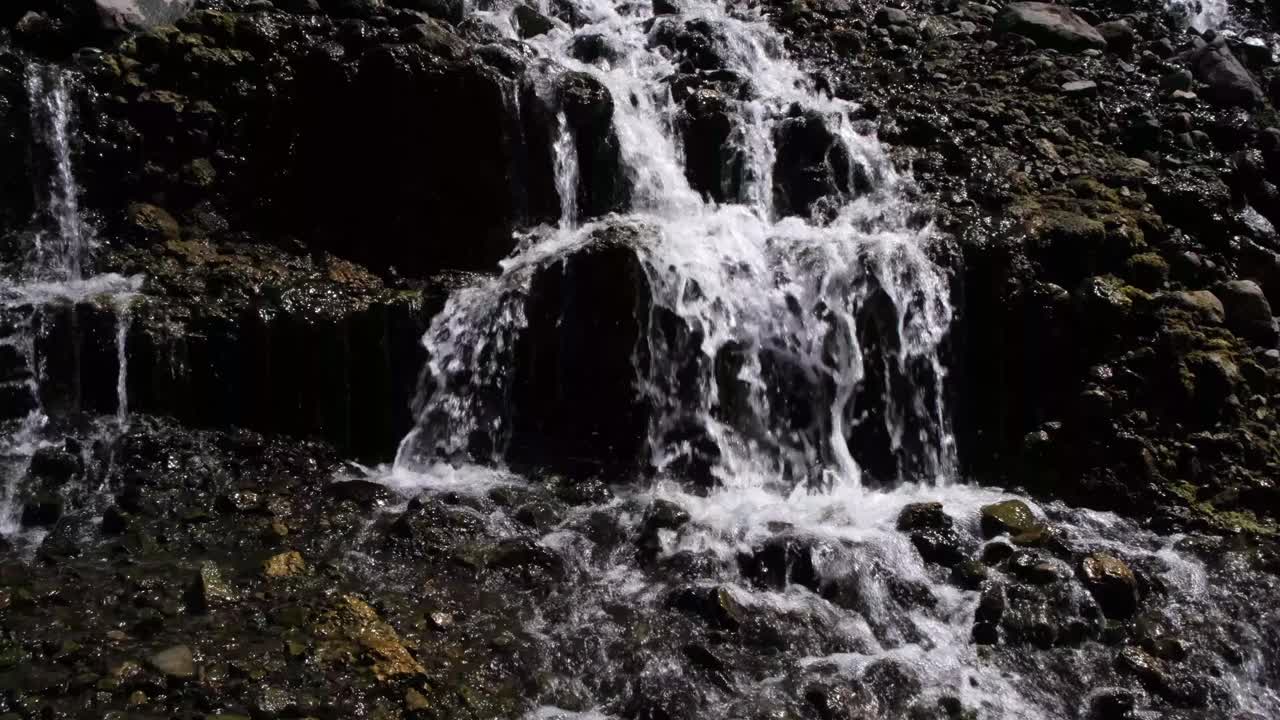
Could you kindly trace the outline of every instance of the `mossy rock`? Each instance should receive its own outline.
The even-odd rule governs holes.
[[[1019,536],[1037,530],[1041,524],[1026,504],[1020,500],[1012,499],[981,507],[981,529],[984,537],[988,539],[1001,535]]]

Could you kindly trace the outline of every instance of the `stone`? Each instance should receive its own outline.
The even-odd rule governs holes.
[[[875,24],[882,27],[905,25],[910,22],[910,17],[904,10],[896,8],[887,7],[883,7],[876,11],[874,18]]]
[[[392,499],[392,493],[387,487],[381,484],[365,480],[351,480],[332,483],[325,488],[325,494],[340,501],[348,501],[367,509],[384,504]]]
[[[654,16],[671,15],[677,15],[685,11],[679,0],[653,0],[652,6]]]
[[[431,705],[427,698],[420,692],[412,687],[406,690],[404,701],[406,708],[412,712],[425,711],[430,709]]]
[[[555,23],[549,18],[527,5],[517,5],[512,14],[513,22],[523,40],[539,36],[551,31],[555,27]]]
[[[1217,105],[1251,108],[1261,103],[1264,97],[1262,89],[1226,45],[1224,40],[1220,38],[1190,53],[1186,59],[1196,77],[1208,87],[1203,92],[1209,100]]]
[[[1128,565],[1118,558],[1108,553],[1098,552],[1089,555],[1082,560],[1079,569],[1081,578],[1098,603],[1105,616],[1111,619],[1125,619],[1131,617],[1138,608],[1138,589],[1136,577]]]
[[[1190,71],[1184,68],[1180,68],[1162,76],[1159,82],[1159,87],[1163,90],[1172,92],[1177,90],[1186,91],[1192,90],[1194,86],[1194,78]]]
[[[276,578],[296,576],[306,572],[307,567],[303,556],[298,551],[288,551],[269,557],[264,564],[264,573],[266,577]]]
[[[319,639],[318,658],[322,663],[349,663],[357,656],[363,656],[369,663],[368,667],[379,681],[388,682],[400,677],[425,674],[425,670],[409,651],[393,627],[384,621],[373,608],[356,595],[348,594],[338,598],[326,612],[315,629]]]
[[[233,603],[238,599],[238,595],[230,583],[226,581],[218,565],[212,561],[205,561],[201,565],[198,575],[196,591],[198,595],[197,599],[201,608],[208,610]]]
[[[413,25],[403,29],[400,34],[401,41],[407,44],[411,44],[422,48],[431,54],[450,59],[458,59],[464,57],[467,52],[467,44],[446,25],[429,17],[426,22]]]
[[[924,561],[951,568],[967,559],[973,549],[968,541],[952,528],[929,528],[912,532],[911,537],[912,542]]]
[[[1098,87],[1094,81],[1086,80],[1079,80],[1061,84],[1062,93],[1068,96],[1081,97],[1092,97],[1097,95]]]
[[[152,668],[169,677],[177,679],[190,679],[195,677],[196,672],[193,654],[190,648],[185,645],[177,645],[151,655],[148,659],[148,663]]]
[[[65,448],[51,446],[38,448],[33,454],[30,461],[29,472],[32,476],[53,484],[60,486],[64,484],[77,474],[83,471],[83,462],[79,456]]]
[[[951,518],[944,512],[942,503],[937,502],[908,503],[899,514],[896,526],[899,531],[910,531],[931,528],[950,528],[953,524]]]
[[[1275,347],[1278,336],[1277,322],[1273,316],[1269,302],[1262,288],[1254,280],[1236,280],[1223,283],[1214,288],[1214,293],[1221,301],[1225,314],[1225,325],[1236,335],[1252,343],[1269,347]]]
[[[1014,2],[1009,4],[996,20],[996,30],[1005,33],[1022,35],[1043,46],[1068,51],[1078,51],[1091,48],[1102,49],[1107,46],[1107,41],[1095,28],[1066,6],[1039,2]]]
[[[988,539],[1001,535],[1017,536],[1037,528],[1040,524],[1028,506],[1020,500],[1013,499],[991,504],[981,507],[981,529],[984,537]]]
[[[1181,309],[1191,313],[1200,320],[1209,324],[1220,325],[1225,322],[1225,309],[1223,303],[1213,292],[1206,290],[1182,291],[1170,293],[1161,297],[1162,302],[1168,306]]]
[[[1116,20],[1097,24],[1096,29],[1106,42],[1108,47],[1113,50],[1123,51],[1132,48],[1139,37],[1127,20]]]
[[[180,240],[180,226],[172,215],[162,208],[146,203],[135,203],[128,207],[126,224],[131,238],[134,242],[159,244]]]
[[[393,7],[399,7],[424,13],[433,18],[455,24],[461,23],[465,17],[465,3],[461,0],[388,0],[387,4]]]

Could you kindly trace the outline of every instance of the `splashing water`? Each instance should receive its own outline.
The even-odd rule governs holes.
[[[579,8],[596,22],[576,31],[559,28],[531,42],[558,68],[593,74],[615,97],[614,126],[632,191],[627,216],[533,232],[492,282],[457,294],[427,336],[432,384],[418,404],[423,421],[400,453],[400,461],[458,453],[478,431],[492,436],[491,447],[503,448],[511,355],[526,321],[521,307],[538,270],[587,246],[599,232],[628,223],[647,236],[633,248],[646,272],[653,309],[675,314],[698,342],[694,349],[671,345],[656,333],[647,340],[653,359],[636,373],[637,390],[656,411],[649,432],[649,464],[661,470],[671,465],[679,451],[666,438],[692,419],[708,432],[723,458],[716,473],[723,482],[784,471],[792,478],[821,473],[810,481],[860,484],[863,473],[847,443],[857,426],[880,423],[895,460],[893,474],[876,480],[948,479],[954,466],[954,446],[943,405],[944,367],[939,354],[951,317],[946,275],[925,256],[930,229],[909,223],[912,207],[902,199],[905,185],[875,137],[859,132],[849,117],[854,106],[816,93],[799,69],[780,54],[780,41],[764,21],[735,17],[717,3],[695,3],[685,17],[719,27],[726,70],[750,79],[755,96],[740,102],[734,152],[750,161],[738,164],[739,203],[721,205],[703,200],[686,179],[679,134],[671,119],[678,110],[665,81],[675,70],[675,60],[652,42],[659,28],[644,32],[644,8],[600,2]],[[803,217],[773,218],[775,134],[797,106],[818,115],[850,162],[840,186],[854,188],[854,174],[870,178],[867,192],[844,192],[821,221]],[[918,387],[883,385],[875,414],[854,405],[867,374],[859,323],[879,323],[894,348],[872,359],[894,375],[920,378]],[[785,372],[804,379],[804,391],[815,393],[811,417],[799,422],[774,409],[771,375]],[[710,368],[728,352],[745,359],[733,382],[746,389],[735,418],[724,418],[720,380]],[[568,54],[575,36],[605,34],[615,51],[613,62],[583,63]],[[703,358],[696,394],[677,393],[690,349]],[[557,162],[557,188],[563,200],[576,180],[575,163]],[[557,160],[568,157],[563,138],[555,144]]]
[[[1167,7],[1170,12],[1177,17],[1181,18],[1194,29],[1200,32],[1222,28],[1230,18],[1230,8],[1228,0],[1168,0]]]
[[[38,357],[38,337],[52,316],[49,310],[88,302],[110,309],[115,316],[116,376],[116,409],[111,422],[99,423],[98,438],[109,439],[124,431],[128,421],[126,341],[129,327],[129,308],[141,287],[141,277],[125,277],[114,274],[85,276],[94,242],[92,227],[84,219],[79,203],[80,189],[74,177],[72,138],[74,134],[73,77],[55,67],[30,65],[26,75],[32,134],[34,140],[33,157],[39,206],[34,219],[30,251],[17,274],[26,281],[0,288],[0,319],[10,320],[15,328],[0,344],[13,349],[14,357],[21,361],[17,380],[0,383],[0,392],[25,399],[26,415],[8,421],[0,441],[0,537],[22,534],[20,491],[35,451],[59,445],[61,438],[47,432],[50,419],[42,403],[42,385],[46,380],[43,358]],[[29,548],[39,543],[40,531],[26,533]]]

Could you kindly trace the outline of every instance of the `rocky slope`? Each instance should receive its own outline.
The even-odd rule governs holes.
[[[112,2],[10,2],[0,15],[0,164],[0,269],[14,268],[31,234],[32,187],[44,171],[32,151],[28,65],[54,63],[74,72],[80,201],[97,229],[96,270],[145,277],[127,312],[88,299],[50,311],[39,351],[55,360],[43,397],[74,439],[36,455],[21,479],[23,523],[39,542],[5,547],[0,576],[0,717],[492,717],[524,714],[532,697],[572,704],[573,694],[552,682],[558,661],[590,665],[590,647],[548,659],[526,621],[534,610],[573,619],[567,587],[590,582],[534,540],[564,522],[592,537],[591,557],[626,554],[672,589],[654,612],[608,608],[633,629],[611,653],[658,647],[687,663],[690,683],[629,687],[611,713],[634,718],[686,718],[715,694],[764,673],[764,660],[848,652],[831,628],[743,609],[728,591],[692,584],[706,557],[654,558],[659,530],[677,532],[689,519],[657,500],[611,517],[588,509],[612,496],[599,471],[631,473],[637,423],[627,378],[644,291],[626,252],[581,257],[540,278],[517,402],[523,413],[512,463],[542,468],[551,456],[573,458],[531,489],[408,501],[364,480],[330,483],[345,459],[386,462],[409,427],[423,332],[451,289],[498,267],[528,229],[560,218],[553,147],[564,122],[581,168],[574,206],[588,219],[626,207],[634,179],[621,172],[613,95],[588,73],[565,73],[546,86],[537,54],[449,0],[205,0],[104,14]],[[1257,596],[1274,597],[1280,510],[1280,335],[1271,307],[1280,301],[1280,85],[1270,4],[1240,5],[1224,31],[1196,32],[1161,3],[1090,0],[1063,6],[945,2],[872,3],[798,0],[760,4],[823,90],[858,103],[859,120],[889,144],[943,242],[935,259],[952,271],[957,319],[948,349],[963,475],[990,486],[1023,488],[1036,498],[1116,511],[1152,531],[1192,533],[1184,551],[1211,564],[1215,578],[1245,575]],[[1151,573],[1056,531],[1076,517],[1031,518],[918,506],[897,523],[926,562],[956,587],[998,587],[971,622],[975,642],[1008,645],[1018,671],[1055,678],[1071,674],[1065,653],[1100,646],[1093,690],[1112,682],[1130,689],[1093,697],[1094,717],[1124,717],[1136,705],[1187,718],[1220,706],[1224,668],[1245,664],[1240,629],[1220,620],[1171,621],[1175,590]],[[715,24],[681,18],[678,3],[661,2],[649,36],[680,62],[670,84],[694,189],[720,201],[736,197],[730,106],[750,85],[725,69]],[[956,697],[916,702],[911,677],[890,663],[858,690],[789,675],[790,706],[750,708],[761,717],[962,717],[973,709]],[[773,190],[780,215],[822,215],[825,197],[850,192],[828,168],[849,162],[821,118],[797,112],[781,132]],[[741,573],[766,589],[795,582],[843,608],[866,602],[852,587],[807,574],[793,545],[775,545],[739,559]],[[499,10],[526,41],[553,24],[584,22],[573,2]],[[141,414],[122,438],[96,435],[87,415],[116,412],[121,397]],[[599,298],[617,292],[563,331],[558,311],[569,297]],[[895,586],[891,601],[903,614],[941,602],[918,588]],[[583,63],[610,57],[604,40],[574,46]],[[123,329],[128,370],[122,397],[113,339]],[[1251,612],[1239,597],[1220,600],[1225,615]],[[499,514],[519,519],[500,533],[481,520]],[[85,498],[72,488],[109,484],[111,493]]]

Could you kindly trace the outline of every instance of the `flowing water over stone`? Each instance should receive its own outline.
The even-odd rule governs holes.
[[[558,227],[531,231],[499,275],[456,293],[424,339],[431,358],[417,406],[419,422],[380,481],[403,495],[444,498],[500,543],[515,543],[563,578],[551,595],[525,602],[526,631],[538,639],[544,685],[532,717],[786,717],[804,703],[824,717],[1067,718],[1095,709],[1144,707],[1146,696],[1107,687],[1136,673],[1152,695],[1262,717],[1280,712],[1273,661],[1259,653],[1223,661],[1222,643],[1261,648],[1275,643],[1265,619],[1242,628],[1230,610],[1247,605],[1248,588],[1222,582],[1233,570],[1204,564],[1178,537],[1162,537],[1108,515],[1033,504],[1023,529],[989,527],[981,508],[1012,496],[961,482],[946,404],[946,341],[953,316],[947,270],[930,260],[934,235],[909,200],[910,187],[874,136],[858,127],[854,106],[818,93],[782,51],[780,38],[764,23],[733,3],[682,2],[682,13],[652,17],[648,4],[575,4],[576,29],[560,24],[531,42],[558,73],[587,72],[609,90],[629,196],[625,212],[579,223],[574,196],[581,180],[567,139],[557,143],[557,188],[564,214]],[[572,284],[575,260],[603,246],[636,261],[640,287],[632,315],[611,320],[639,327],[628,360],[645,436],[633,474],[601,478],[631,488],[542,528],[493,509],[487,498],[529,490],[529,481],[501,467],[518,452],[521,345],[535,332],[536,289],[547,275]],[[718,203],[691,187],[669,79],[679,70],[668,40],[695,26],[718,60],[714,72],[748,80],[733,104],[724,200]],[[1075,577],[1112,556],[1124,557],[1163,606],[1150,617],[1151,650],[1117,655],[1104,641],[1115,612],[1105,593]],[[831,191],[799,212],[782,165],[780,144],[797,124],[832,136],[821,166]],[[1194,680],[1165,669],[1166,650],[1204,672]],[[1174,628],[1206,638],[1174,651],[1159,643]],[[588,63],[571,52],[585,36],[609,49]],[[489,11],[507,33],[506,7]],[[408,507],[415,513],[439,501],[419,499]]]
[[[76,305],[86,303],[108,308],[115,316],[116,401],[113,421],[100,422],[99,439],[108,439],[125,428],[128,418],[126,389],[127,365],[125,344],[128,328],[128,307],[140,288],[140,279],[110,274],[85,276],[94,243],[92,228],[82,215],[79,204],[80,189],[74,177],[72,140],[75,126],[73,90],[74,78],[57,68],[31,64],[27,71],[27,87],[30,109],[38,209],[32,223],[29,248],[15,274],[25,281],[0,288],[0,325],[6,330],[0,340],[0,420],[16,427],[6,429],[0,449],[0,536],[14,535],[23,531],[23,509],[17,501],[34,452],[61,444],[59,434],[44,432],[51,419],[45,404],[48,359],[41,356],[40,344],[52,333],[75,333],[75,329],[59,326],[60,308],[74,318]],[[68,410],[79,411],[78,400],[73,393]],[[80,496],[86,488],[63,488],[67,493]],[[27,539],[38,543],[39,532]],[[79,375],[78,364],[69,374]]]

